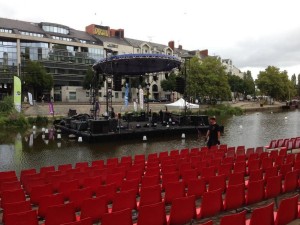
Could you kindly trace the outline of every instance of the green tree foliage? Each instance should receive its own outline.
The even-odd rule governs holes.
[[[0,102],[0,113],[8,113],[12,111],[13,111],[14,107],[13,97],[11,96],[6,96],[8,97],[3,97],[5,98],[1,101]]]
[[[187,91],[190,96],[198,96],[203,98],[216,99],[214,98],[225,100],[230,97],[230,86],[229,86],[225,70],[225,68],[217,57],[206,57],[200,62],[198,58],[194,57],[188,62],[187,66],[188,70],[187,77],[187,82],[188,80],[187,86],[188,90]]]
[[[88,68],[85,75],[82,85],[84,89],[89,90],[93,83],[94,72],[93,71],[91,67],[88,67]]]
[[[168,77],[169,78],[161,81],[161,86],[164,91],[174,91],[176,87],[176,74],[173,72],[171,72]]]
[[[244,83],[243,79],[235,75],[228,74],[228,82],[232,93],[233,92],[236,98],[236,93],[244,93]]]
[[[248,70],[245,74],[244,72],[243,83],[244,81],[244,93],[247,95],[254,95],[255,93],[255,83],[251,73],[252,72]]]
[[[291,78],[291,80],[294,86],[296,87],[297,86],[296,79],[296,75],[294,73]]]
[[[294,86],[291,80],[289,80],[288,76],[287,71],[280,71],[280,69],[276,67],[272,66],[268,66],[265,70],[266,71],[262,71],[258,74],[258,78],[256,81],[257,86],[260,90],[261,94],[269,96],[277,100],[286,100],[292,97],[296,94],[296,91]]]
[[[40,94],[41,93],[45,90],[50,90],[53,86],[53,79],[51,75],[47,73],[44,67],[40,62],[36,61],[32,61],[28,60],[26,64],[25,69],[25,75],[24,79],[26,86],[31,87],[33,88],[35,96],[36,98],[38,93]]]

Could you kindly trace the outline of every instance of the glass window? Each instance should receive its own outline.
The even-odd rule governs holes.
[[[119,93],[117,92],[115,92],[115,98],[118,99],[119,97]]]
[[[99,97],[102,97],[102,92],[99,92]]]
[[[76,100],[76,92],[69,92],[69,100]]]

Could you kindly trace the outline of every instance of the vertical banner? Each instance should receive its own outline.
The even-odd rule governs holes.
[[[33,100],[32,93],[28,92],[28,100],[30,105],[33,105]]]
[[[139,97],[140,107],[143,111],[144,99],[144,95],[143,90],[141,87],[139,90]]]
[[[19,112],[21,112],[21,81],[19,77],[15,76],[14,77],[14,101],[15,109]]]
[[[129,86],[127,82],[125,85],[125,99],[124,97],[125,102],[123,103],[125,103],[125,107],[128,107],[128,103],[129,93]]]
[[[54,115],[54,109],[53,102],[49,102],[49,112],[53,117]]]

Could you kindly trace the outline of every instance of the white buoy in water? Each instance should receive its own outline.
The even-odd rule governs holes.
[[[45,139],[45,135],[43,133],[42,138],[43,139]]]
[[[181,138],[184,139],[185,139],[185,133],[182,133]]]
[[[61,146],[61,142],[58,142],[57,145],[58,148],[62,147]]]
[[[59,132],[57,135],[57,139],[61,139],[61,134]]]
[[[82,137],[78,137],[78,142],[82,142]]]
[[[143,141],[147,141],[147,137],[145,136],[143,136]]]
[[[239,126],[242,130],[243,126],[242,125]]]
[[[49,141],[50,140],[45,140],[45,144],[48,145]]]
[[[168,125],[165,127],[169,128],[169,125]]]
[[[49,133],[49,130],[47,129],[45,129],[45,134]]]
[[[287,117],[283,118],[286,120],[289,118]]]
[[[273,111],[271,111],[271,114],[273,114]]]
[[[33,134],[34,135],[36,135],[36,131],[34,129]]]
[[[43,132],[45,132],[45,128],[43,126],[42,131]]]
[[[33,127],[33,130],[37,129],[36,128],[35,124]]]

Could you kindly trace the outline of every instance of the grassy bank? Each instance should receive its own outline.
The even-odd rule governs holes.
[[[245,112],[244,111],[242,108],[238,107],[233,107],[229,105],[224,105],[223,104],[219,105],[211,106],[211,107],[204,110],[201,110],[202,113],[209,116],[226,116],[237,115],[241,115]]]

